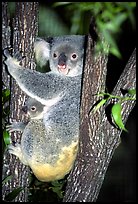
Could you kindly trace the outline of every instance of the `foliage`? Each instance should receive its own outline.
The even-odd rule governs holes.
[[[10,94],[10,90],[6,88],[6,87],[3,82],[2,98],[2,121],[3,137],[2,141],[3,143],[2,147],[3,149],[3,153],[5,149],[5,148],[9,143],[10,145],[10,138],[9,134],[6,130],[7,117],[8,117],[10,110],[9,106]]]
[[[64,179],[56,181],[50,182],[42,182],[36,179],[36,178],[32,173],[30,180],[31,178],[31,181],[29,189],[30,189],[29,202],[37,202],[35,201],[41,202],[45,202],[61,202],[63,197],[64,192],[66,183],[66,176]]]
[[[127,130],[124,125],[122,119],[122,117],[121,112],[122,108],[121,104],[126,101],[131,100],[136,100],[136,91],[135,89],[131,89],[126,91],[127,93],[128,94],[132,96],[122,96],[124,97],[108,94],[110,93],[102,93],[98,94],[98,96],[107,97],[103,99],[101,99],[98,103],[93,109],[93,113],[94,113],[102,106],[110,100],[113,99],[117,99],[118,101],[117,103],[113,104],[111,111],[112,116],[115,123],[120,129],[126,131],[127,133]]]
[[[12,178],[12,175],[10,175],[8,176],[2,180],[2,185],[3,185],[7,182]]]
[[[5,199],[3,200],[8,201],[13,201],[23,189],[23,187],[19,187],[15,189],[11,192],[5,195]],[[7,182],[12,178],[12,175],[11,175],[7,176],[7,177],[3,179],[2,184],[3,185]]]
[[[135,30],[135,23],[134,10],[136,7],[136,2],[78,2],[58,2],[50,4],[46,3],[39,6],[39,36],[51,36],[71,34],[87,34],[89,29],[89,25],[91,17],[94,16],[97,27],[98,33],[102,33],[103,36],[110,46],[110,53],[111,53],[119,58],[122,57],[118,47],[117,42],[119,34],[121,31],[122,26],[125,21],[130,21],[130,25]],[[13,17],[15,10],[15,2],[8,2],[10,14],[11,13]],[[102,45],[99,40],[97,47],[97,51],[101,50],[105,52],[107,49],[102,48],[107,45]]]
[[[81,31],[82,21],[84,19],[87,12],[90,12],[92,16],[94,16],[96,23],[98,31],[98,33],[102,33],[103,36],[110,46],[110,53],[111,53],[119,58],[121,57],[116,41],[116,37],[121,30],[120,28],[125,21],[129,19],[133,28],[135,27],[135,20],[133,12],[136,7],[136,2],[84,2],[57,2],[53,5],[56,7],[57,6],[64,6],[68,7],[68,11],[73,11],[73,14],[71,18],[72,22],[71,31],[71,33],[75,33],[75,34]],[[99,41],[98,50],[102,48],[102,45]],[[83,27],[86,28],[86,22],[84,22]],[[87,23],[89,22],[87,18]]]
[[[69,33],[69,30],[65,23],[64,23],[60,17],[53,9],[45,7],[45,8],[41,6],[39,8],[40,12],[38,13],[40,14],[39,17],[39,36],[50,36],[61,35],[65,35]]]
[[[5,196],[5,201],[13,201],[19,194],[23,189],[23,187],[19,187],[17,188],[16,188],[11,192]]]

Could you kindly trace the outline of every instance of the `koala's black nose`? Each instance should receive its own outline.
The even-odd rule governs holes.
[[[23,106],[22,109],[22,110],[26,115],[28,110],[27,106]]]
[[[65,54],[63,53],[61,53],[58,60],[58,65],[62,66],[65,65],[66,65],[67,58]]]

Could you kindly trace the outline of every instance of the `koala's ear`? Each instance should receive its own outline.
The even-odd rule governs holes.
[[[34,49],[36,61],[39,65],[41,67],[45,66],[46,65],[48,60],[49,60],[50,54],[50,44],[46,41],[45,40],[40,38],[36,38],[35,42],[34,43]]]

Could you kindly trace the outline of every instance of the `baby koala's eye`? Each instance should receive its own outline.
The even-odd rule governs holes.
[[[76,53],[74,53],[71,55],[71,59],[74,60],[78,57]]]
[[[31,111],[34,111],[32,112],[36,111],[36,107],[34,106],[33,106],[31,107]]]
[[[55,53],[53,53],[53,57],[56,58],[57,58],[57,54]]]

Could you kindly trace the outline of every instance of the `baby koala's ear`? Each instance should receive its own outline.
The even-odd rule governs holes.
[[[34,49],[36,61],[40,67],[42,67],[46,65],[48,60],[49,60],[50,54],[50,43],[41,38],[36,38],[35,42],[34,43]]]

